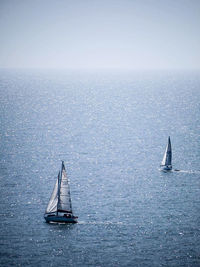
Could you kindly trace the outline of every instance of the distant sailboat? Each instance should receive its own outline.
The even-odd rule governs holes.
[[[62,161],[61,169],[59,172],[57,180],[46,210],[45,213],[44,217],[47,223],[48,222],[71,223],[77,223],[77,217],[73,215],[72,208],[70,193],[70,190],[67,176],[64,164],[64,161]]]
[[[170,137],[168,137],[168,143],[164,154],[163,159],[160,166],[161,166],[162,170],[164,171],[168,171],[172,170],[172,151]]]

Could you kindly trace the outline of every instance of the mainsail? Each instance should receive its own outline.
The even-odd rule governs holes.
[[[67,176],[63,160],[61,170],[58,175],[58,178],[55,185],[50,199],[46,210],[46,213],[63,212],[67,212],[72,213],[72,207],[70,194],[70,190]]]
[[[172,162],[172,151],[170,137],[168,138],[168,142],[164,155],[161,165],[162,166],[171,166]]]
[[[59,182],[58,197],[58,202],[57,207],[58,211],[66,211],[72,213],[72,207],[70,193],[70,189],[66,172],[63,160],[62,162],[61,173]]]

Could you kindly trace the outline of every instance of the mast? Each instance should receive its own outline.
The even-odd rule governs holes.
[[[58,209],[60,202],[60,179],[61,181],[60,176],[60,172],[59,170],[58,177],[58,196],[57,209],[56,213],[58,216]]]

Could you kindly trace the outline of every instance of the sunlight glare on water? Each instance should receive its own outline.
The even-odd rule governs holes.
[[[200,234],[199,205],[200,207],[199,126],[200,75],[195,72],[176,73],[160,72],[100,72],[12,71],[0,70],[0,110],[1,114],[0,137],[1,141],[0,156],[0,183],[1,241],[0,262],[1,266],[19,265],[26,266],[145,266],[199,266]],[[61,162],[64,159],[70,183],[71,195],[74,214],[79,217],[79,223],[75,225],[46,224],[43,215],[53,188]],[[160,173],[159,169],[169,134],[171,138],[173,155],[173,168],[181,170],[168,173]]]

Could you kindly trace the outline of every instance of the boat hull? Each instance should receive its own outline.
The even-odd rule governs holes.
[[[161,166],[161,170],[164,171],[171,171],[172,170],[172,166]]]
[[[74,217],[69,218],[62,216],[44,216],[45,219],[47,223],[53,223],[51,222],[58,223],[77,223],[77,217],[73,216]]]

